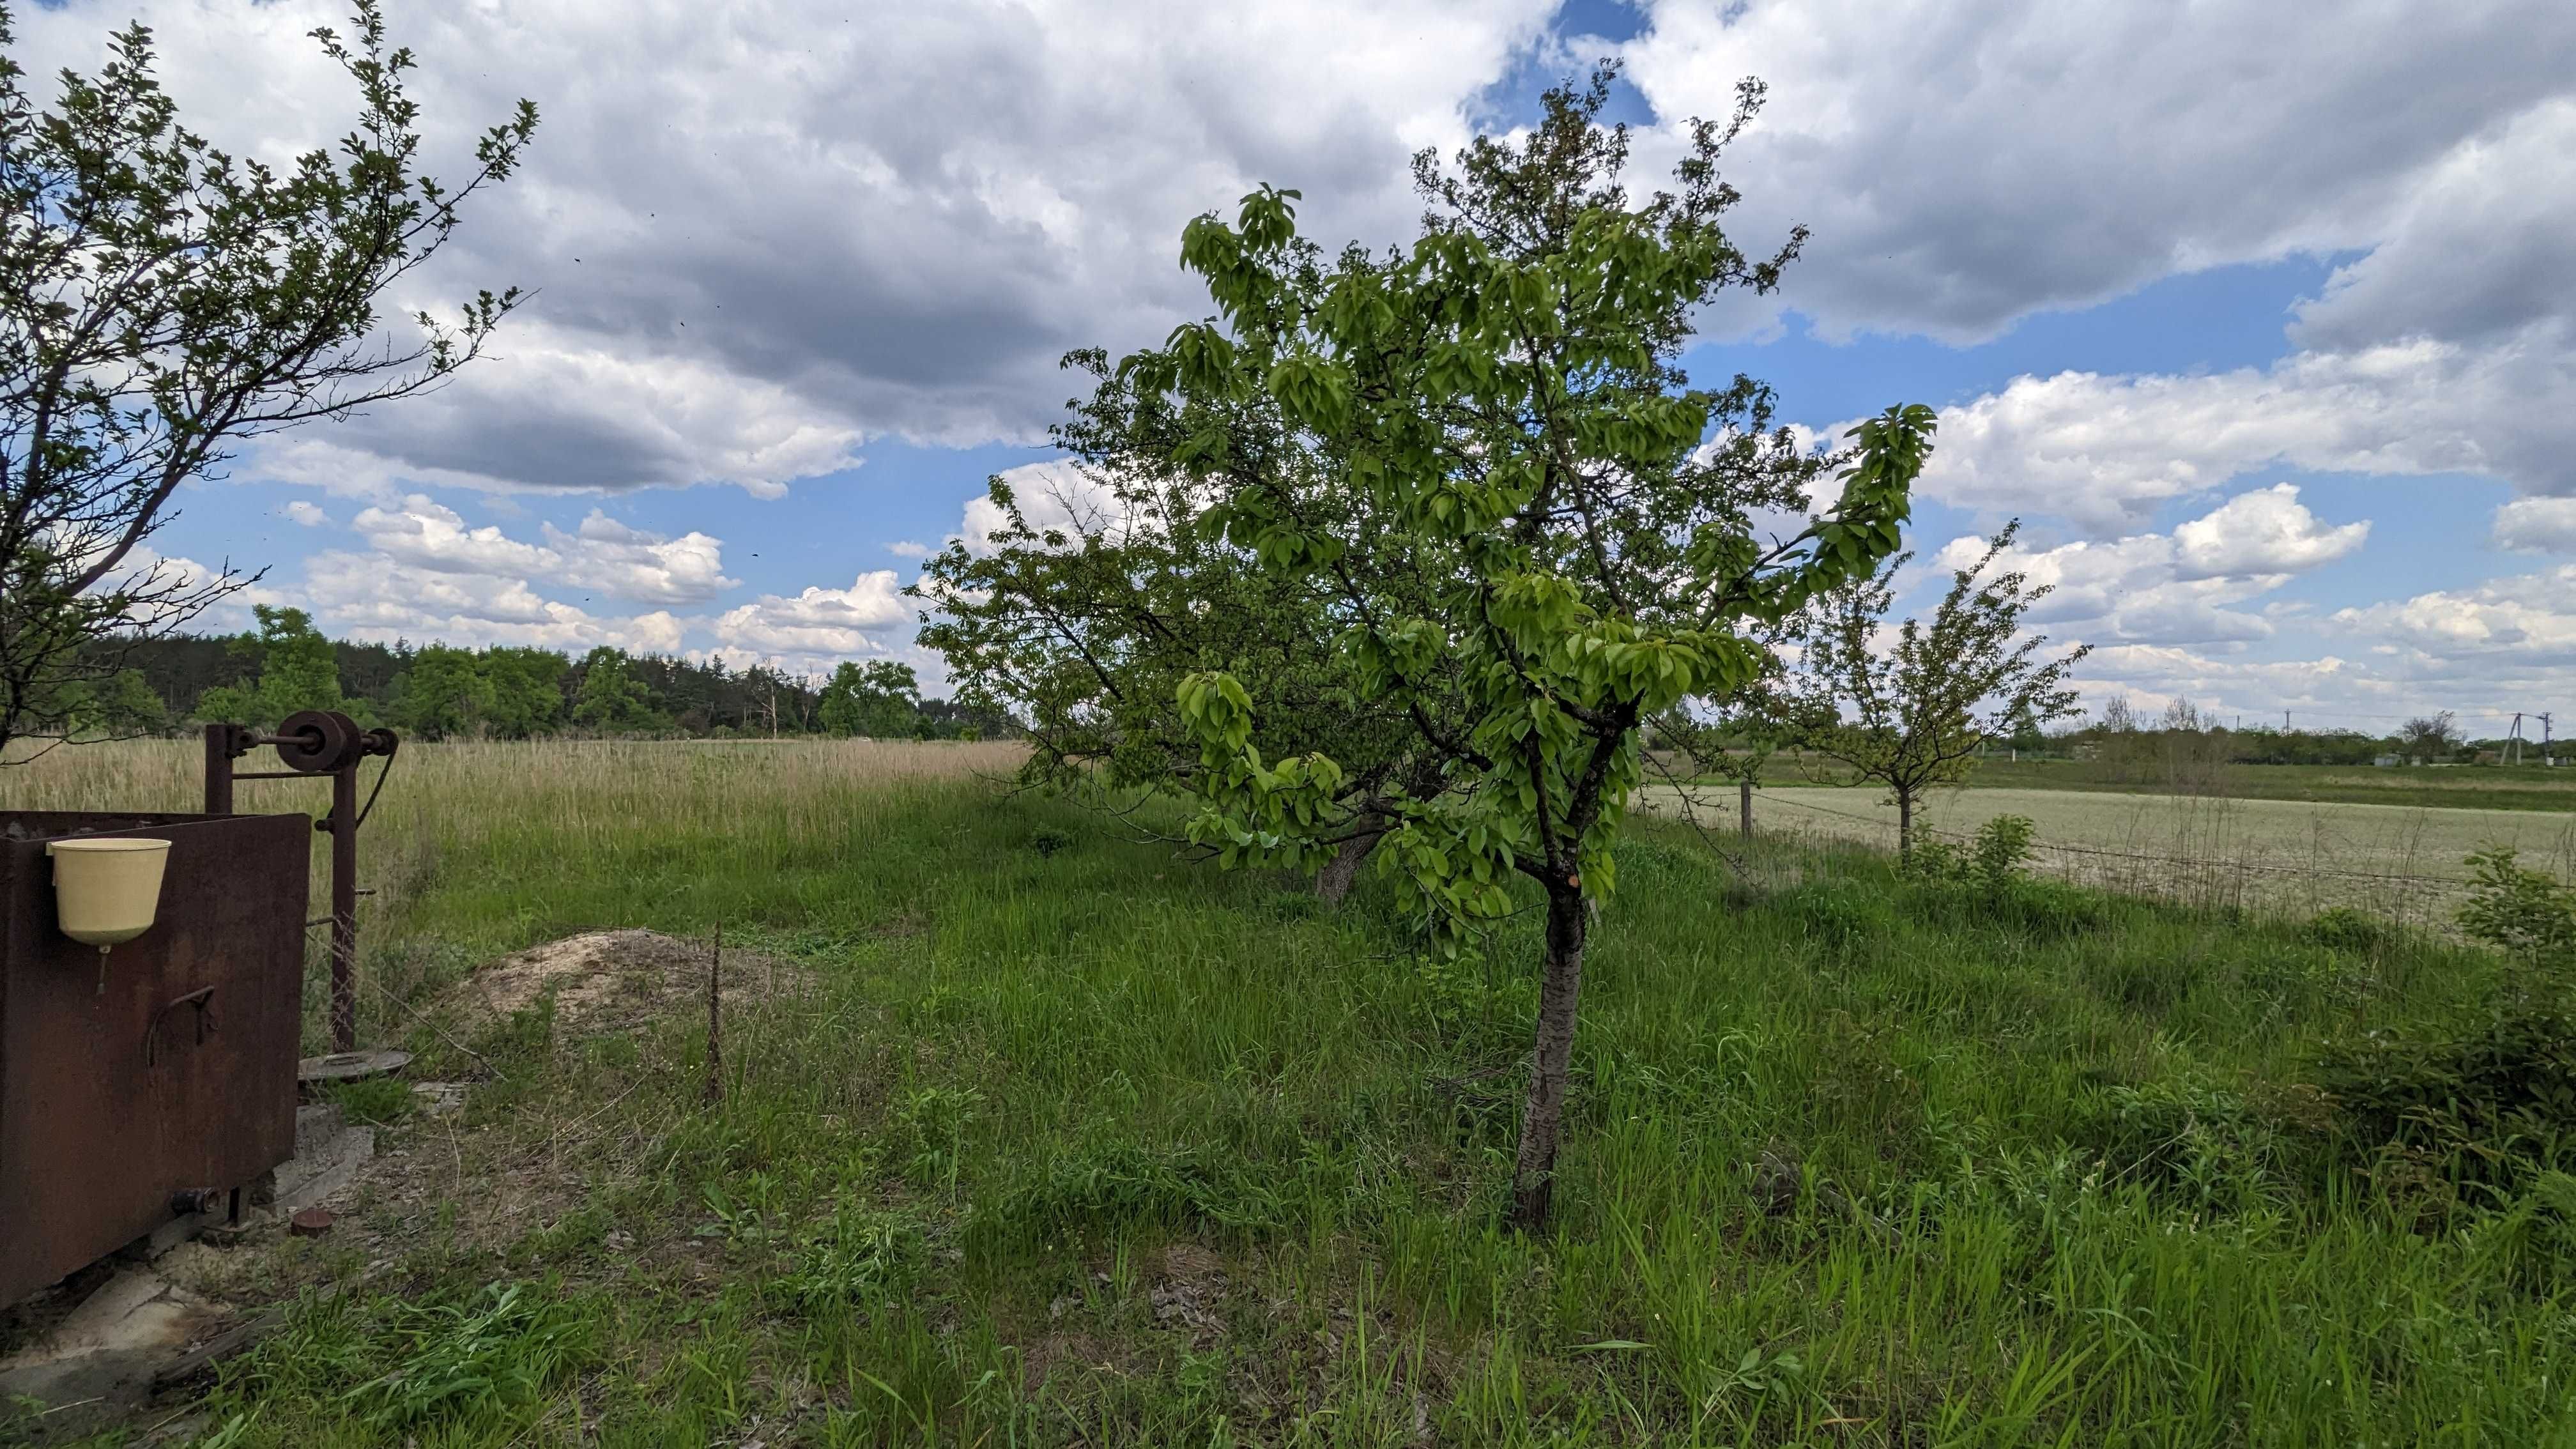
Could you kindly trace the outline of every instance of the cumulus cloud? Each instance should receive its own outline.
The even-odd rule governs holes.
[[[2475,658],[2498,658],[2525,665],[2576,666],[2576,563],[2541,572],[2495,578],[2469,588],[2431,591],[2402,600],[2340,610],[2331,617],[2336,624],[2365,636],[2389,639],[2429,655],[2460,663]]]
[[[1070,459],[1052,459],[1015,467],[999,474],[1028,526],[1042,537],[1052,531],[1070,537],[1114,532],[1129,523],[1128,510],[1111,490]],[[973,553],[993,552],[992,536],[1008,527],[1008,515],[988,494],[975,496],[965,505],[958,535]]]
[[[2174,531],[2180,577],[2188,579],[2261,577],[2301,572],[2350,555],[2364,545],[2372,525],[2366,520],[2338,526],[2327,526],[2299,501],[2299,487],[2283,483],[2237,496],[2213,512],[2178,526]]]
[[[307,500],[298,499],[287,502],[278,512],[289,521],[305,527],[319,527],[328,525],[331,521],[327,512],[317,505]]]
[[[2047,511],[2099,535],[2133,526],[2171,499],[2194,497],[2248,472],[2273,467],[2401,475],[2471,472],[2503,477],[2537,493],[2576,490],[2576,408],[2550,405],[2559,393],[2576,405],[2576,349],[2553,332],[2489,350],[2424,339],[2349,353],[2298,353],[2271,367],[2194,376],[2067,373],[2016,379],[2005,389],[1944,412],[1937,449],[1920,485],[1933,498],[1991,512]]]
[[[2407,198],[2477,139],[2568,90],[2576,65],[2576,8],[2488,1],[2358,15],[2347,7],[2227,0],[2195,5],[1959,5],[1945,0],[1653,0],[1647,30],[1623,48],[1629,75],[1662,120],[1723,112],[1737,78],[1758,75],[1771,84],[1771,108],[1735,152],[1730,171],[1746,194],[1738,235],[1764,241],[1803,221],[1814,233],[1785,297],[1832,335],[1913,330],[1960,341],[1987,337],[2034,310],[2088,306],[2171,273],[2290,254],[2367,248],[2385,238]]]
[[[859,439],[884,434],[943,444],[1039,437],[1062,401],[1055,360],[1069,347],[1145,343],[1203,304],[1172,264],[1183,224],[1264,181],[1303,187],[1323,235],[1392,239],[1414,213],[1403,162],[1414,147],[1463,141],[1479,94],[1541,40],[1552,0],[1318,0],[1250,6],[1143,6],[1107,0],[850,8],[795,0],[720,6],[636,0],[630,3],[414,7],[395,17],[396,38],[422,57],[414,82],[437,158],[462,157],[473,133],[528,95],[546,115],[522,173],[473,209],[454,249],[406,305],[511,282],[539,289],[529,308],[450,389],[334,430],[332,442],[396,484],[603,489],[721,481],[763,491],[845,464]],[[245,10],[180,0],[37,7],[19,18],[21,58],[36,76],[67,62],[94,69],[110,29],[136,15],[159,34],[163,75],[193,126],[235,151],[276,161],[344,132],[355,98],[303,32],[346,20],[340,0],[286,0]]]
[[[2537,498],[2515,500],[2502,506],[2494,517],[2493,542],[2504,548],[2529,551],[2576,553],[2576,498]]]
[[[2019,570],[2052,591],[2031,613],[2031,621],[2076,642],[2235,646],[2275,636],[2272,614],[2235,607],[2277,591],[2295,575],[2348,555],[2368,536],[2368,521],[2328,526],[2300,502],[2296,486],[2284,484],[2243,494],[2166,534],[2142,533],[2106,542],[2080,539],[2051,548],[2013,547],[1998,560],[1998,567]],[[1932,560],[1943,569],[1968,568],[1985,552],[1987,541],[1972,536],[1953,539]]]
[[[645,603],[682,605],[704,602],[740,582],[722,574],[721,540],[695,530],[675,540],[629,527],[593,509],[572,534],[546,524],[543,545],[513,539],[497,526],[467,527],[461,514],[425,495],[414,494],[394,507],[367,507],[354,518],[352,529],[385,559],[431,573],[519,579],[541,576],[568,585]]]
[[[794,597],[766,595],[719,615],[711,626],[719,648],[729,653],[810,665],[887,653],[889,635],[901,631],[906,639],[916,611],[902,595],[896,572],[890,569],[861,573],[846,590],[809,586]]]

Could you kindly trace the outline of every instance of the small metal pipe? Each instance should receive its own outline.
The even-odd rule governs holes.
[[[233,756],[230,749],[232,726],[218,723],[206,726],[204,731],[205,761],[204,801],[206,814],[229,814],[233,812]]]
[[[333,803],[328,825],[332,835],[331,858],[332,923],[331,960],[331,1039],[335,1053],[356,1049],[356,993],[355,988],[357,860],[356,845],[358,774],[354,763],[333,772]]]
[[[240,780],[289,779],[311,779],[310,773],[299,771],[269,771],[265,772],[236,772],[232,778]]]

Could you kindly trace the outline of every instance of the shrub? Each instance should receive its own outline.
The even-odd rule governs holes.
[[[1043,858],[1049,858],[1074,844],[1074,837],[1066,832],[1055,828],[1042,826],[1032,831],[1027,840],[1028,848]]]
[[[2476,873],[2470,901],[2461,908],[2458,918],[2465,933],[2502,949],[2527,966],[2554,972],[2576,966],[2576,893],[2547,873],[2518,867],[2514,849],[2497,845],[2466,858]]]
[[[2317,1081],[2337,1102],[2341,1130],[2351,1143],[2389,1167],[2455,1187],[2521,1188],[2539,1173],[2576,1164],[2576,1013],[2563,1001],[2515,1000],[2498,1007],[2482,1023],[2446,1035],[2377,1031],[2328,1046],[2319,1063]]]

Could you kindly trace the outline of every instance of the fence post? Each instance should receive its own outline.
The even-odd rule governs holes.
[[[1749,779],[1739,780],[1740,810],[1740,828],[1742,839],[1749,844],[1752,840],[1754,832],[1753,785]]]

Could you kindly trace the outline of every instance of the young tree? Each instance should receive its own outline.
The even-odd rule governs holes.
[[[2042,657],[2045,636],[2019,637],[2023,619],[2050,587],[2033,587],[2019,570],[1985,577],[2017,534],[2017,522],[1995,537],[1974,565],[1958,570],[1928,626],[1910,617],[1890,629],[1896,574],[1912,557],[1901,553],[1788,620],[1782,636],[1799,647],[1798,668],[1765,692],[1768,710],[1794,746],[1849,766],[1863,781],[1884,785],[1898,808],[1900,854],[1912,853],[1915,808],[1926,791],[1967,778],[1982,740],[2025,720],[2037,724],[2079,713],[2078,695],[2064,681],[2089,645],[2052,659]]]
[[[1204,215],[1184,232],[1183,265],[1203,277],[1221,314],[1121,363],[1119,374],[1197,420],[1171,454],[1212,500],[1198,517],[1276,577],[1306,580],[1331,599],[1359,696],[1400,712],[1437,768],[1346,793],[1347,768],[1324,752],[1276,758],[1253,743],[1267,722],[1266,680],[1214,668],[1183,679],[1176,698],[1200,745],[1203,810],[1190,829],[1225,861],[1306,862],[1369,811],[1394,822],[1376,857],[1452,951],[1516,909],[1507,882],[1526,876],[1546,903],[1540,1001],[1513,1183],[1513,1221],[1535,1229],[1550,1212],[1586,941],[1588,900],[1612,889],[1616,841],[1640,773],[1640,725],[1689,695],[1727,696],[1759,676],[1767,660],[1739,624],[1781,616],[1894,551],[1934,423],[1926,408],[1898,408],[1860,427],[1836,507],[1785,541],[1757,542],[1753,510],[1799,510],[1823,462],[1771,424],[1771,393],[1750,379],[1694,390],[1676,365],[1696,311],[1731,286],[1769,290],[1797,243],[1757,260],[1731,244],[1718,223],[1737,195],[1717,177],[1716,156],[1758,106],[1760,87],[1747,82],[1732,126],[1696,125],[1674,189],[1633,206],[1620,186],[1626,131],[1594,124],[1610,83],[1606,68],[1587,87],[1550,90],[1540,124],[1518,145],[1480,138],[1447,170],[1425,152],[1415,174],[1431,210],[1413,247],[1378,257],[1354,246],[1328,262],[1296,240],[1292,191],[1256,190],[1232,225]],[[1290,468],[1236,451],[1223,418],[1244,399],[1268,395],[1315,465]],[[1419,578],[1419,605],[1399,613],[1369,577]],[[1455,699],[1454,719],[1423,706]]]
[[[453,188],[417,172],[417,106],[403,89],[412,54],[388,47],[377,0],[357,0],[354,37],[312,32],[358,86],[361,111],[338,152],[307,152],[287,174],[236,159],[185,128],[153,75],[150,32],[136,24],[114,37],[112,58],[94,78],[64,72],[57,108],[39,112],[22,87],[23,70],[0,52],[0,745],[17,736],[59,737],[63,684],[115,675],[127,641],[166,636],[252,577],[189,571],[156,558],[148,547],[180,485],[216,470],[244,440],[417,392],[471,361],[520,294],[478,294],[449,325],[418,314],[419,337],[396,341],[379,326],[381,301],[453,234],[464,198],[510,174],[537,121],[530,103],[482,137],[470,176]],[[13,39],[7,7],[0,4],[0,51]]]

